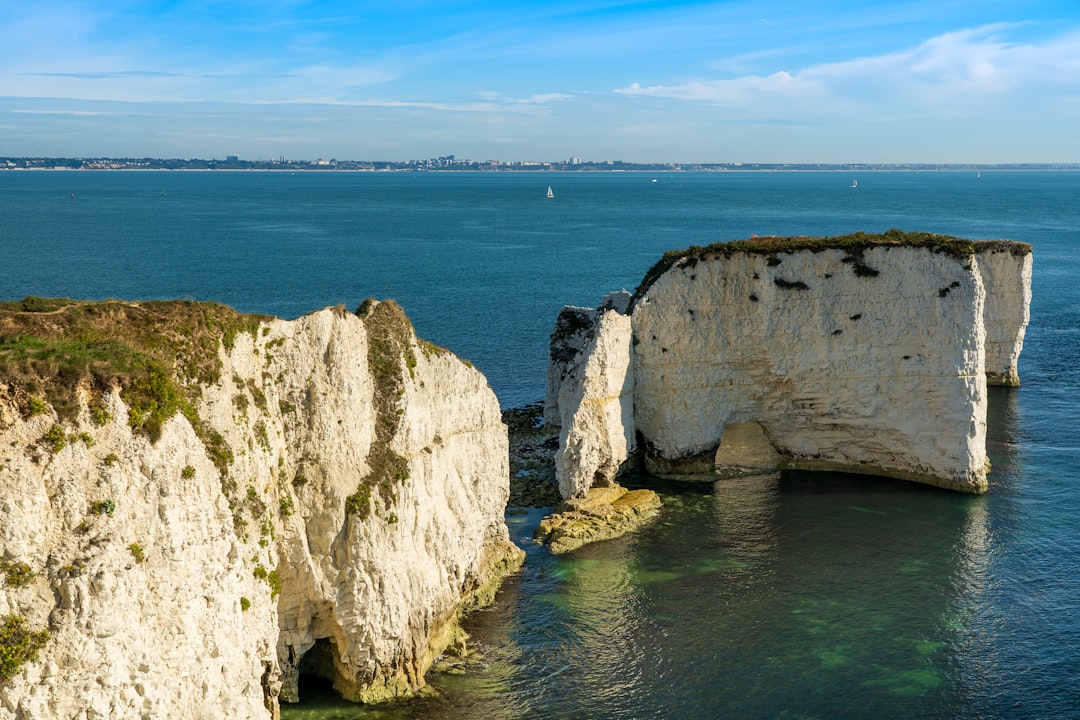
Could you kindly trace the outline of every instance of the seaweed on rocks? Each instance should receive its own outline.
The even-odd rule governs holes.
[[[543,403],[534,403],[522,407],[503,410],[502,418],[508,429],[510,451],[510,492],[508,507],[551,507],[561,502],[555,477],[555,466],[554,459],[559,443],[559,428],[543,423]]]

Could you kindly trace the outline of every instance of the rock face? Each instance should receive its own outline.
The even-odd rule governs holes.
[[[591,338],[565,363],[558,407],[565,442],[557,472],[564,497],[581,497],[590,486],[610,482],[609,469],[624,453],[621,438],[638,436],[646,469],[659,474],[711,473],[725,449],[725,434],[761,438],[748,466],[761,468],[761,457],[773,457],[779,467],[838,470],[898,477],[969,492],[986,491],[985,421],[987,380],[1014,384],[1030,294],[1030,246],[1018,243],[973,243],[939,236],[909,235],[892,231],[884,236],[857,235],[831,239],[767,238],[672,253],[654,267],[636,293],[629,317],[629,360],[614,360],[611,342],[602,342],[604,313],[594,312],[592,325],[577,329],[578,337]],[[589,405],[604,393],[625,411],[617,439]],[[629,397],[613,398],[612,386],[631,388]]]
[[[986,295],[983,318],[986,332],[985,359],[987,382],[993,385],[1018,386],[1020,382],[1017,365],[1030,315],[1032,260],[1029,246],[1017,243],[976,243],[978,268],[986,290]]]
[[[549,346],[549,363],[546,375],[546,390],[544,406],[544,423],[558,428],[562,423],[563,419],[560,413],[559,394],[566,376],[575,369],[581,361],[585,347],[595,341],[597,323],[601,316],[610,310],[626,316],[633,296],[628,292],[624,290],[606,295],[595,309],[572,306],[565,306],[558,315]]]
[[[558,420],[553,423],[561,428],[559,449],[555,457],[557,478],[563,498],[582,497],[589,488],[609,486],[635,447],[633,427],[633,374],[630,367],[632,330],[629,316],[625,314],[630,295],[623,293],[625,301],[612,303],[610,295],[592,314],[580,313],[588,321],[587,329],[577,350],[564,366],[549,373],[549,388],[556,388],[552,394],[557,398]],[[562,313],[579,313],[581,309],[571,308]],[[579,336],[576,332],[565,339],[576,341]]]
[[[419,690],[430,665],[459,634],[459,614],[491,600],[502,577],[519,565],[523,554],[509,540],[503,517],[508,490],[507,439],[497,400],[481,374],[448,352],[417,339],[403,313],[393,303],[368,303],[361,316],[330,308],[290,322],[266,318],[218,349],[218,378],[200,385],[194,406],[165,420],[153,440],[138,428],[117,384],[96,388],[83,382],[75,421],[64,421],[29,388],[0,379],[0,473],[6,493],[0,503],[0,553],[9,562],[25,563],[36,576],[17,587],[0,579],[0,616],[17,615],[32,629],[48,629],[50,636],[33,660],[0,682],[0,718],[274,718],[280,701],[295,701],[301,671],[328,677],[347,699],[377,701]]]

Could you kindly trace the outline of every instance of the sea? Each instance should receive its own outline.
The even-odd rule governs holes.
[[[373,708],[348,704],[314,681],[302,686],[302,703],[282,709],[285,720],[764,718],[1080,718],[1080,335],[1080,172],[1063,171],[550,173],[55,171],[0,171],[0,300],[35,295],[95,299],[189,298],[222,302],[241,310],[293,318],[328,305],[357,306],[367,297],[396,299],[421,335],[481,368],[505,409],[543,400],[548,337],[562,305],[594,306],[608,291],[634,288],[665,250],[761,235],[828,235],[896,228],[978,239],[1012,239],[1034,245],[1033,299],[1017,389],[990,389],[988,450],[993,466],[987,495],[970,496],[894,480],[833,473],[794,472],[713,482],[675,483],[639,476],[626,482],[657,488],[666,504],[657,522],[634,535],[554,557],[529,539],[544,509],[506,516],[511,535],[528,553],[524,569],[506,582],[494,605],[471,616],[467,627],[480,651],[459,674],[431,675],[432,696]]]

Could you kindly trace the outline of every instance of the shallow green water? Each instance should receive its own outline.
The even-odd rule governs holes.
[[[671,483],[652,478],[639,479],[662,491],[665,507],[658,521],[632,537],[596,544],[564,556],[552,556],[528,540],[540,513],[508,516],[511,533],[529,553],[524,571],[506,584],[493,608],[475,614],[468,626],[484,652],[463,676],[436,675],[430,678],[440,697],[387,709],[285,710],[284,718],[624,718],[837,718],[1009,716],[994,684],[1005,679],[995,647],[1013,609],[995,604],[1001,588],[993,570],[1003,549],[1000,523],[1009,521],[1009,495],[972,497],[891,480],[838,474],[793,472],[705,483]],[[1010,445],[994,443],[996,476],[1005,480],[1017,469]],[[995,392],[996,418],[1008,433],[1015,408],[1011,395]]]

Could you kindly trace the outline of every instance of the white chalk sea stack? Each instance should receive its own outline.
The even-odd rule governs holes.
[[[977,494],[987,489],[985,448],[987,384],[1019,385],[1017,362],[1030,314],[1031,246],[1003,241],[977,243],[942,236],[891,232],[881,235],[856,235],[837,238],[760,238],[667,254],[648,274],[618,324],[606,318],[614,311],[565,309],[553,334],[547,399],[558,398],[548,421],[560,423],[562,436],[557,474],[564,497],[582,497],[591,487],[611,482],[611,471],[638,456],[652,473],[676,475],[712,473],[718,460],[739,465],[730,448],[756,437],[747,466],[760,467],[762,453],[778,468],[826,469],[897,477]],[[614,359],[614,347],[624,348],[629,357]]]

